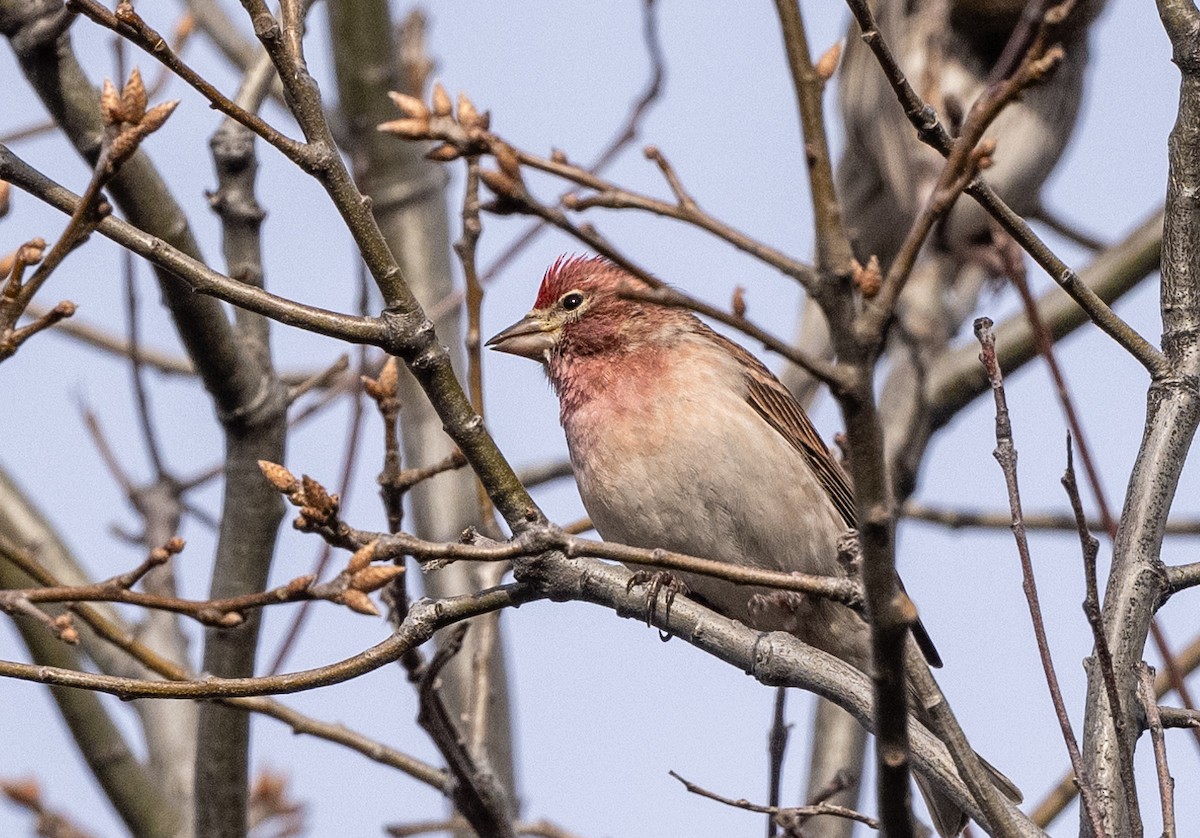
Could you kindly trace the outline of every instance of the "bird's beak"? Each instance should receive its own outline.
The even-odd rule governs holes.
[[[545,363],[549,351],[555,346],[558,336],[558,329],[551,325],[538,312],[532,312],[524,318],[490,338],[485,344],[492,349]]]

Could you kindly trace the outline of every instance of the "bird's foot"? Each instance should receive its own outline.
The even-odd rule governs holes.
[[[669,616],[671,605],[678,594],[686,595],[689,591],[687,584],[668,571],[635,570],[627,583],[627,592],[632,591],[634,587],[645,586],[645,600],[647,608],[647,627],[650,623],[657,610],[659,597],[664,594],[664,616]]]
[[[800,611],[806,602],[805,594],[793,591],[771,591],[773,592],[755,594],[750,597],[747,604],[751,625],[757,628],[774,630],[795,631],[801,621]]]

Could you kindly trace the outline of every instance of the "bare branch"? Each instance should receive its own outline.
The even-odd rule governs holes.
[[[737,799],[729,798],[708,790],[682,777],[674,771],[669,771],[670,775],[681,782],[688,792],[698,795],[735,808],[771,815],[773,820],[787,821],[797,826],[809,817],[820,815],[834,816],[853,820],[877,830],[881,828],[881,822],[849,808],[825,803],[795,807],[766,806],[754,804],[745,799]]]
[[[1068,771],[1032,811],[1030,817],[1032,821],[1042,827],[1050,825],[1065,809],[1074,798],[1078,790],[1073,773]],[[1200,667],[1200,636],[1195,638],[1174,656],[1181,673],[1186,676]],[[1165,726],[1189,728],[1194,732],[1200,725],[1191,723],[1197,718],[1197,710],[1179,710],[1163,707],[1161,713]],[[1154,687],[1155,695],[1160,698],[1170,693],[1173,687],[1171,680],[1162,672],[1155,677]]]
[[[479,761],[478,752],[469,748],[466,739],[448,712],[439,690],[439,673],[454,655],[460,651],[468,625],[460,623],[441,643],[437,652],[427,666],[410,668],[409,677],[419,685],[420,707],[417,721],[427,732],[445,759],[456,782],[453,791],[455,805],[479,835],[501,838],[515,838],[516,834],[508,798],[503,787],[486,764]]]
[[[1017,474],[1017,457],[1001,372],[996,359],[995,342],[991,321],[985,317],[975,321],[975,332],[982,349],[980,357],[992,385],[996,406],[995,433],[997,445],[994,455],[1003,470],[1009,499],[1012,529],[1016,542],[1022,570],[1023,589],[1028,605],[1041,661],[1059,725],[1075,774],[1079,781],[1085,817],[1095,838],[1103,836],[1097,800],[1083,770],[1083,761],[1059,685],[1049,647],[1027,540],[1024,527]]]

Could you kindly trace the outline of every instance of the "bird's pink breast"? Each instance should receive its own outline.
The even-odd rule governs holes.
[[[551,366],[550,375],[560,400],[560,418],[568,437],[593,425],[607,426],[636,421],[650,411],[657,400],[671,396],[665,389],[670,385],[670,366],[666,352],[652,351],[641,353],[606,353],[579,358],[557,360]]]

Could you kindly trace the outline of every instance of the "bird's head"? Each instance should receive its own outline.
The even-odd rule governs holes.
[[[628,351],[648,340],[661,336],[663,328],[687,314],[628,297],[623,292],[649,289],[648,284],[602,257],[575,257],[559,258],[544,275],[533,309],[524,318],[489,339],[486,345],[493,349],[549,364],[556,357],[578,357],[603,353]]]

